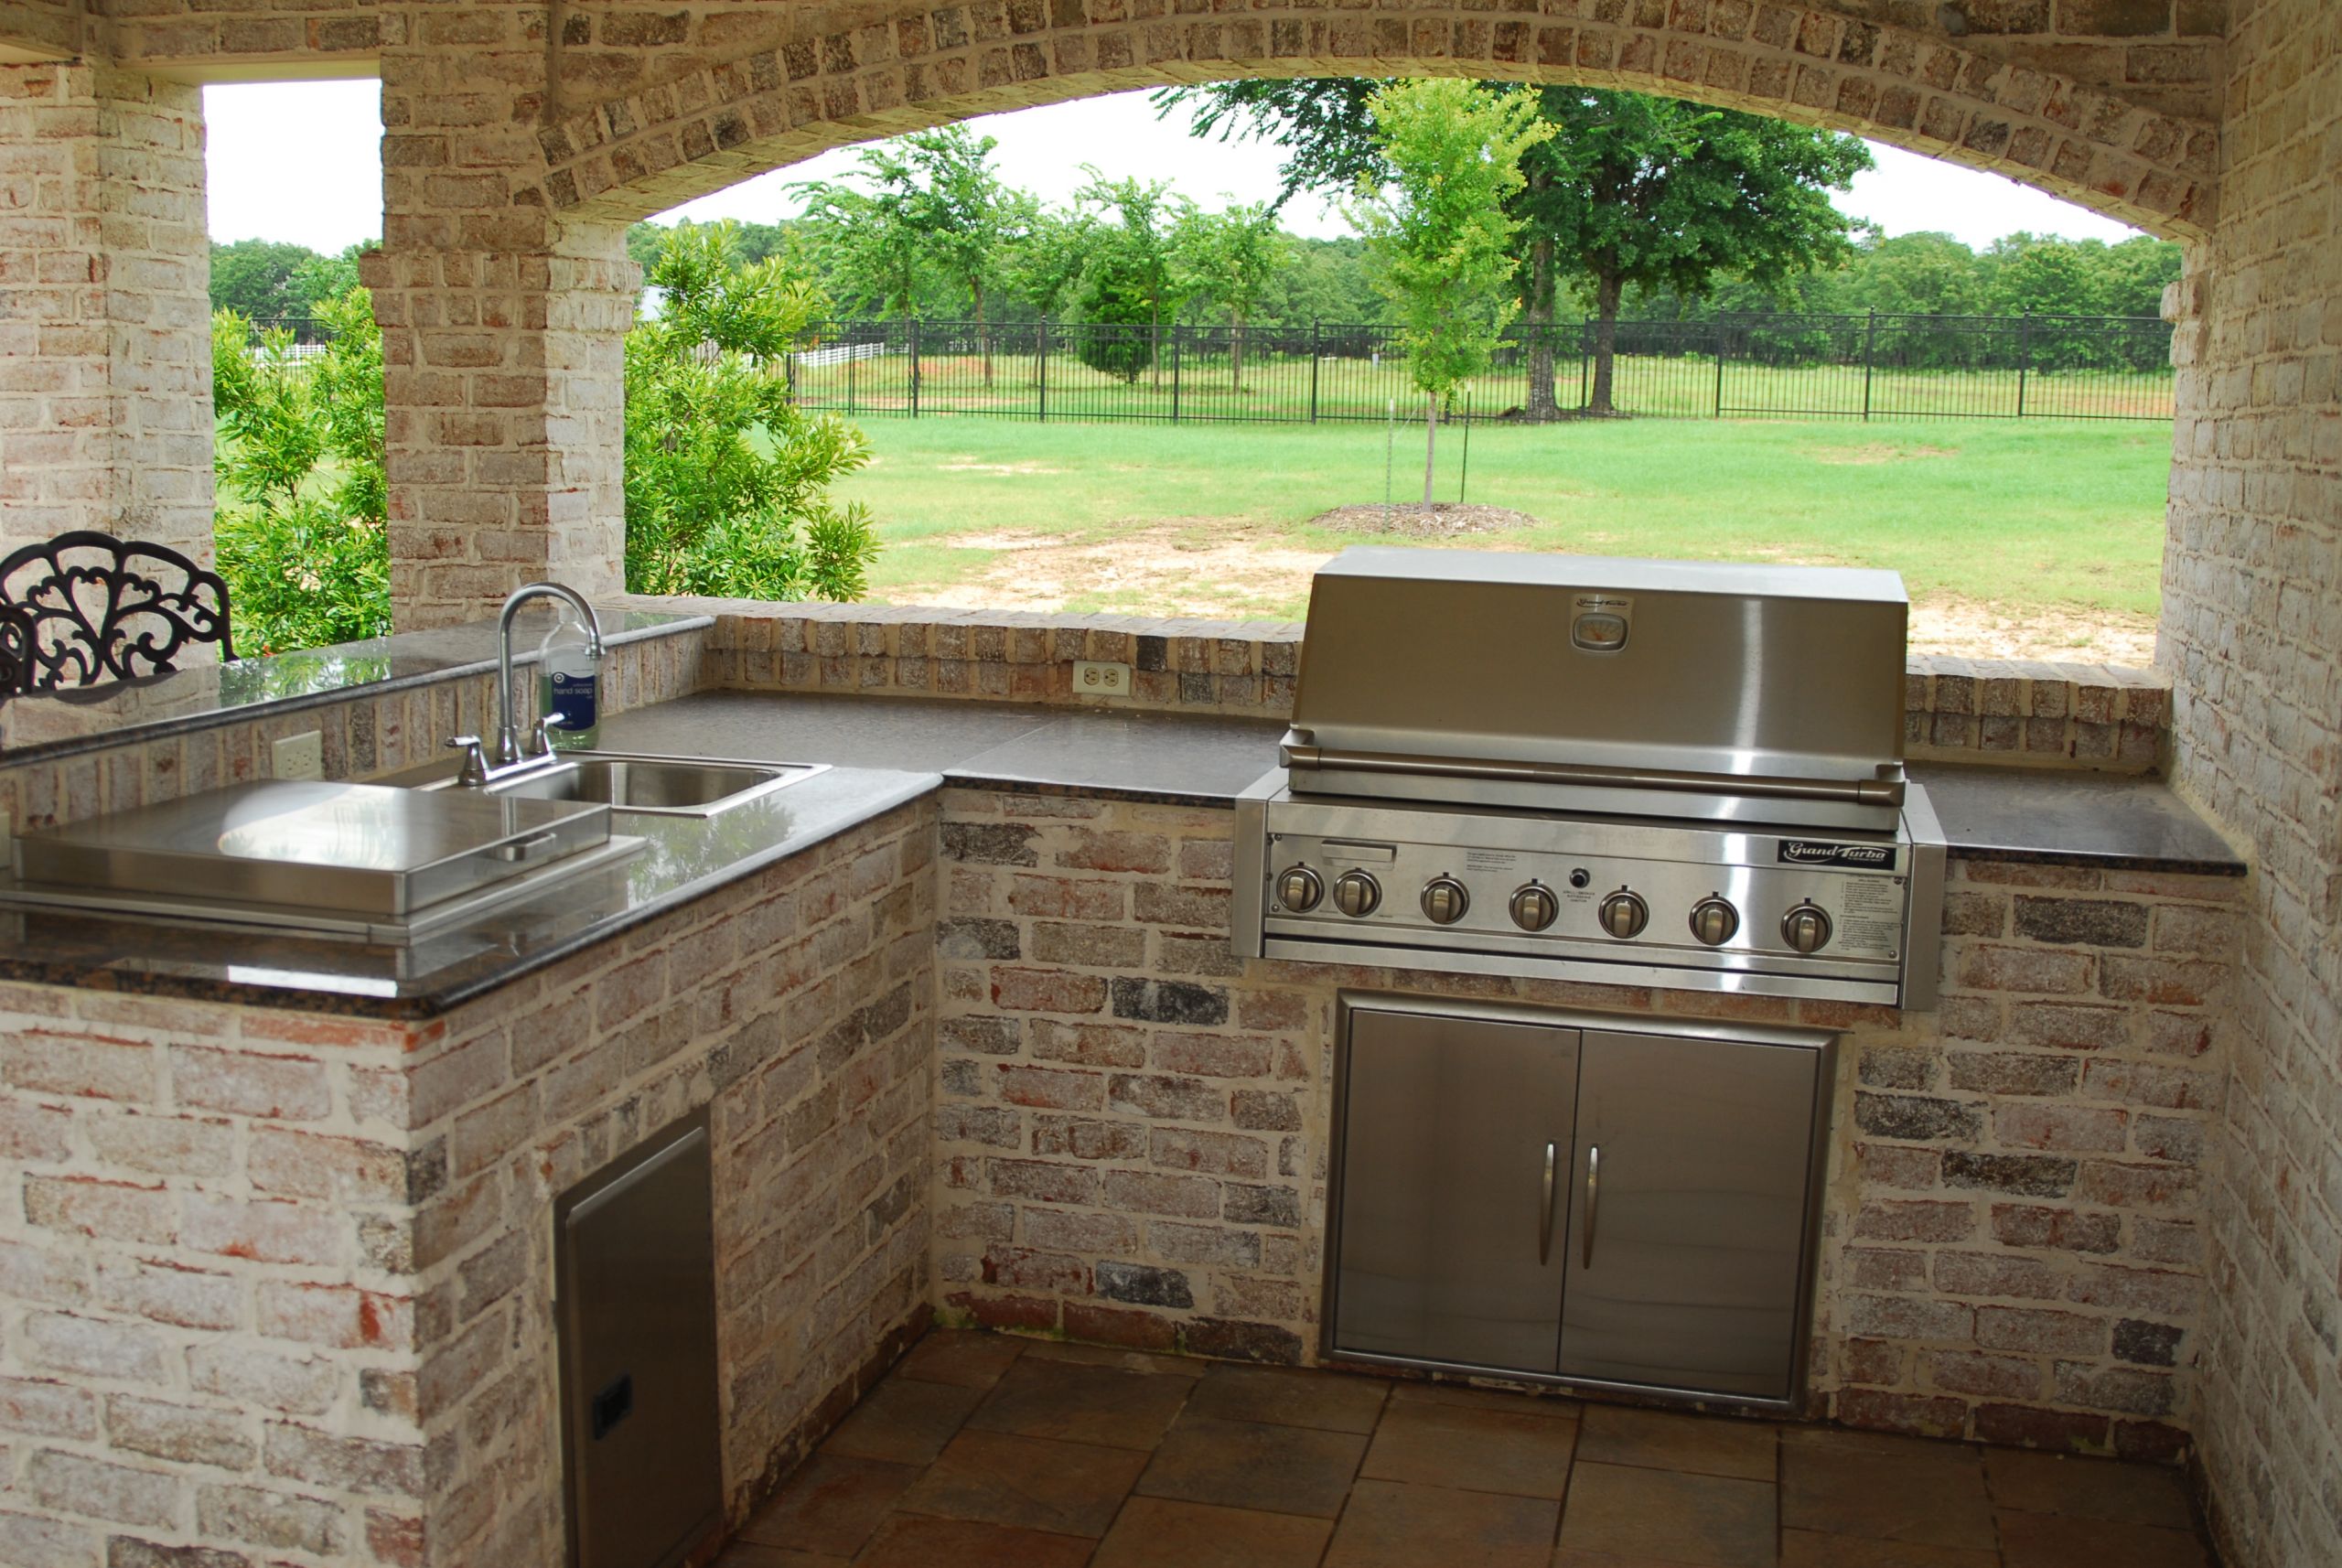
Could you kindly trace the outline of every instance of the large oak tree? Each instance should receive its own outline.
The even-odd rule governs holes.
[[[1564,285],[1578,293],[1595,324],[1589,413],[1612,413],[1612,371],[1619,306],[1628,289],[1668,290],[1684,297],[1703,297],[1720,277],[1739,277],[1767,288],[1846,256],[1854,224],[1829,201],[1872,161],[1858,138],[1682,101],[1604,89],[1519,87],[1503,91],[1537,94],[1540,119],[1557,132],[1523,156],[1524,186],[1509,202],[1525,248],[1518,278],[1531,353],[1529,416],[1552,416],[1554,303]],[[1335,193],[1391,174],[1376,147],[1367,105],[1378,83],[1358,79],[1302,79],[1166,90],[1155,100],[1166,109],[1187,104],[1195,134],[1262,137],[1285,147],[1285,197],[1308,188]]]

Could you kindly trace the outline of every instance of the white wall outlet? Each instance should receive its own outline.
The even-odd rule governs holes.
[[[1121,663],[1077,660],[1073,671],[1073,690],[1076,694],[1109,696],[1128,696],[1132,691],[1131,665]]]
[[[315,780],[322,779],[322,732],[313,730],[274,740],[272,746],[272,776],[277,779],[293,780]]]

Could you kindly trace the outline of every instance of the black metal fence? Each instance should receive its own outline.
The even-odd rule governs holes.
[[[1380,419],[1417,406],[1396,328],[1371,325],[1262,328],[893,320],[832,323],[811,334],[780,370],[802,406],[857,415],[980,414],[1028,419],[1307,423]],[[1692,321],[1643,320],[1617,322],[1608,406],[1620,413],[1672,417],[2171,419],[2174,413],[2169,325],[2154,318],[2060,317],[1821,316],[1780,314]],[[1488,371],[1465,390],[1456,406],[1484,418],[1528,408],[1534,377],[1550,372],[1555,408],[1578,413],[1596,407],[1595,324],[1587,321],[1532,332],[1515,325]]]

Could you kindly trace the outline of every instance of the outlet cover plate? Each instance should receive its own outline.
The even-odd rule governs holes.
[[[1130,665],[1122,663],[1076,660],[1073,671],[1073,689],[1076,695],[1128,696],[1132,689],[1132,670]]]
[[[322,732],[313,730],[276,739],[272,746],[272,774],[274,779],[291,780],[317,780],[322,779]]]

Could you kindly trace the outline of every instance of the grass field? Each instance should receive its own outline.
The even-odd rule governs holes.
[[[1915,650],[2142,663],[2151,655],[2162,546],[2169,428],[2153,424],[1648,421],[1479,426],[1470,436],[1468,500],[1530,514],[1534,526],[1433,542],[1461,547],[1880,566],[1900,571],[1918,603]],[[890,602],[1294,618],[1303,614],[1309,571],[1346,543],[1427,541],[1321,529],[1310,521],[1335,507],[1384,499],[1385,434],[1380,427],[1080,424],[946,417],[867,421],[876,461],[840,487],[841,497],[870,505],[886,547],[874,575],[872,596]],[[1401,503],[1421,493],[1422,430],[1399,429],[1392,491]],[[1464,456],[1461,430],[1442,430],[1439,499],[1454,500]]]

